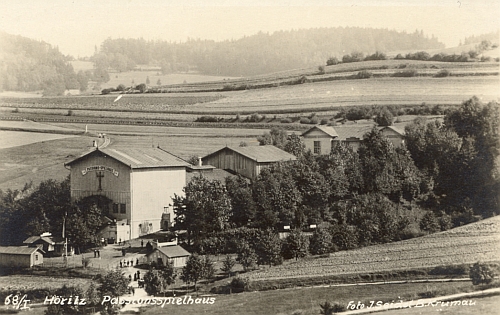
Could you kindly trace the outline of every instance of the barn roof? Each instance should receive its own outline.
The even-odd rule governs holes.
[[[338,137],[338,135],[336,131],[333,127],[329,126],[319,125],[317,125],[302,133],[302,136],[304,136],[310,132],[314,130],[319,130],[331,137]]]
[[[116,148],[106,148],[100,149],[98,148],[79,157],[65,164],[70,165],[91,155],[100,153],[108,156],[128,166],[133,169],[138,168],[172,167],[184,167],[189,165],[189,163],[174,155],[160,148],[135,148],[120,147]]]
[[[215,168],[207,171],[196,171],[186,172],[186,183],[188,183],[195,177],[199,177],[200,175],[209,180],[210,181],[214,180],[218,180],[222,182],[222,183],[226,183],[225,182],[226,177],[230,177],[237,176],[227,171],[222,169],[217,169]]]
[[[174,245],[176,246],[168,246],[156,248],[156,249],[166,255],[167,257],[172,258],[190,256],[191,254],[179,245]]]
[[[388,126],[380,128],[379,130],[382,130],[388,128],[386,129],[390,129],[394,131],[400,135],[403,136],[405,135],[405,130],[397,126],[395,126],[391,125],[393,126]]]
[[[55,242],[52,238],[52,237],[30,236],[32,237],[28,237],[24,242],[23,240],[23,244],[33,244],[36,242],[40,241],[53,245],[55,244]]]
[[[204,157],[205,158],[216,154],[224,150],[230,150],[238,153],[242,155],[259,163],[271,163],[275,162],[292,160],[296,160],[295,156],[272,145],[265,145],[261,146],[234,147],[227,147],[223,148]]]
[[[25,255],[31,255],[33,252],[38,251],[42,252],[41,251],[38,247],[16,246],[0,246],[0,254],[6,254]]]
[[[374,125],[363,125],[357,126],[352,125],[348,126],[336,126],[336,130],[338,134],[338,138],[334,140],[339,140],[344,141],[349,138],[356,138],[360,140],[362,140],[365,134],[372,130],[373,126]]]

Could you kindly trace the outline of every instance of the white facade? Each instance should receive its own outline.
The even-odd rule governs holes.
[[[152,171],[145,169],[135,169],[130,173],[131,187],[131,207],[135,210],[131,212],[130,222],[131,228],[131,238],[135,238],[161,229],[161,221],[163,213],[170,213],[170,217],[173,221],[174,216],[172,204],[172,198],[174,194],[183,195],[183,189],[185,185],[186,173],[184,168],[178,168],[176,169],[167,169]]]

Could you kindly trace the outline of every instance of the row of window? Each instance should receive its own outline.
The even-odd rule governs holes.
[[[122,204],[114,203],[113,204],[113,213],[117,214],[118,213],[125,214],[126,212],[126,204],[120,203]]]

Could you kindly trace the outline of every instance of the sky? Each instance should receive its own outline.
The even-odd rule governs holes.
[[[272,33],[281,30],[303,29],[322,27],[363,27],[384,28],[412,33],[417,29],[429,36],[434,35],[448,47],[456,46],[467,36],[488,33],[499,29],[500,1],[496,0],[345,0],[210,0],[25,0],[1,0],[0,5],[0,31],[44,41],[58,48],[64,54],[79,57],[91,56],[106,38],[143,38],[147,40],[185,41],[189,39],[209,39],[218,41],[234,39],[255,34],[260,31]]]

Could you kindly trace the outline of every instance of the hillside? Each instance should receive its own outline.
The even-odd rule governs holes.
[[[404,241],[366,247],[353,250],[336,252],[332,254],[327,258],[319,258],[315,257],[252,272],[246,275],[250,280],[264,280],[324,276],[357,273],[374,273],[386,271],[410,269],[447,265],[468,264],[480,261],[500,261],[500,217],[497,216],[450,230]]]
[[[103,42],[98,53],[93,56],[93,60],[103,67],[107,66],[120,71],[132,70],[137,64],[143,64],[160,67],[163,73],[182,71],[187,71],[193,68],[203,74],[231,76],[247,76],[274,72],[305,67],[317,66],[324,63],[330,56],[341,58],[345,54],[355,51],[370,54],[376,51],[384,52],[398,50],[424,50],[445,47],[435,37],[430,38],[418,31],[410,34],[382,29],[347,27],[303,29],[289,31],[281,31],[270,34],[262,32],[251,36],[247,36],[237,40],[219,42],[204,40],[193,40],[183,43],[172,43],[164,41],[146,41],[142,39],[109,39]]]

